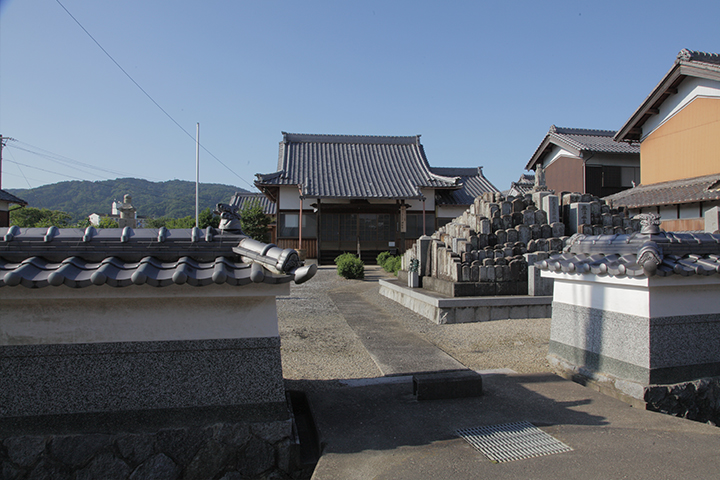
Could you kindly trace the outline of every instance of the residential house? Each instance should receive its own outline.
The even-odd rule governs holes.
[[[23,206],[28,206],[27,202],[5,191],[0,189],[0,227],[8,227],[10,222],[9,217],[10,205],[15,204]]]
[[[443,192],[457,191],[464,187],[460,176],[435,173],[429,164],[419,136],[369,136],[292,134],[283,132],[283,139],[280,143],[277,172],[257,175],[256,186],[277,205],[277,244],[282,247],[306,250],[307,258],[318,258],[321,263],[331,263],[335,256],[344,252],[360,253],[364,261],[374,261],[375,256],[382,251],[402,252],[423,234],[432,234],[436,228],[436,197]]]
[[[539,167],[544,170],[546,186],[560,195],[563,192],[575,192],[591,194],[600,197],[605,197],[631,187],[640,182],[640,167],[639,146],[631,144],[614,142],[615,131],[557,127],[553,124],[526,166],[525,170],[535,170]]]
[[[679,52],[672,67],[616,134],[614,140],[640,145],[641,181],[638,187],[619,193],[608,198],[613,205],[627,207],[631,213],[651,212],[660,214],[663,228],[670,231],[685,230],[704,230],[704,214],[712,208],[720,206],[720,54],[691,51],[686,49]]]

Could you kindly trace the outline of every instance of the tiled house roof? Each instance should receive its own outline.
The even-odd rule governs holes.
[[[261,193],[250,192],[242,193],[237,192],[233,197],[230,202],[231,205],[238,207],[238,212],[241,212],[246,206],[258,203],[263,208],[263,212],[267,215],[275,215],[276,211],[276,204],[264,195]]]
[[[623,206],[629,208],[637,208],[644,207],[720,200],[720,174],[713,174],[700,177],[663,182],[647,185],[641,185],[609,196],[604,199],[614,207]]]
[[[511,182],[511,188],[503,192],[506,195],[519,196],[524,195],[528,193],[532,193],[534,186],[535,178],[534,174],[523,173],[517,182]]]
[[[224,232],[213,228],[173,229],[96,229],[92,226],[86,229],[30,228],[21,229],[13,225],[0,236],[0,287],[24,286],[30,288],[64,285],[73,288],[107,285],[117,287],[146,284],[156,287],[186,284],[199,287],[213,284],[246,285],[252,283],[285,283],[294,279],[299,283],[306,280],[303,269],[292,255],[296,251],[287,249],[277,257],[284,260],[281,272],[279,266],[275,269],[275,258],[268,257],[270,248],[281,249],[256,242],[241,234]],[[249,256],[260,263],[249,261],[243,256]],[[268,269],[261,264],[270,265]]]
[[[386,199],[423,198],[421,187],[459,189],[459,180],[432,173],[418,135],[405,137],[291,134],[283,132],[283,140],[280,144],[277,172],[267,174],[257,174],[256,186],[263,192],[272,196],[271,187],[287,185],[301,185],[303,196],[322,198],[382,198]]]
[[[10,203],[18,204],[23,205],[27,205],[27,202],[19,198],[4,190],[0,190],[0,201],[4,201]]]
[[[525,167],[526,170],[533,170],[536,164],[556,145],[569,151],[580,158],[586,153],[631,154],[639,154],[640,150],[639,146],[615,141],[614,138],[616,131],[557,127],[552,125],[547,134]]]
[[[436,167],[431,167],[431,171],[436,174],[446,177],[458,177],[463,188],[456,190],[441,190],[436,195],[436,203],[442,205],[469,205],[473,203],[476,197],[480,196],[488,192],[498,192],[498,189],[488,180],[484,176],[482,172],[482,167],[474,168]]]
[[[672,95],[676,94],[678,86],[689,76],[720,81],[720,54],[694,51],[684,49],[678,53],[674,65],[620,129],[615,136],[616,141],[634,142],[640,140],[643,135],[642,128],[649,118],[659,113],[659,106]]]

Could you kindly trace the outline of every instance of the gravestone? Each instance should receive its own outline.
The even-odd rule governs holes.
[[[547,195],[542,198],[542,210],[546,212],[547,218],[547,222],[551,224],[559,221],[559,198],[555,195]]]
[[[579,232],[578,227],[581,225],[586,225],[591,224],[591,208],[589,203],[576,202],[578,203],[571,203],[569,211],[568,231],[571,235]]]

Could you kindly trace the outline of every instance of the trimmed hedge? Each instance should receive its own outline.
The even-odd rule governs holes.
[[[400,256],[394,256],[389,252],[385,251],[380,253],[376,258],[377,264],[381,266],[384,270],[390,273],[396,274],[398,270],[400,270],[402,261]]]
[[[344,253],[335,258],[335,263],[337,266],[337,273],[347,279],[364,279],[364,264],[356,255],[349,253]]]

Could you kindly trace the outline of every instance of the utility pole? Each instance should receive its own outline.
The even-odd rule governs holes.
[[[200,148],[199,139],[199,135],[200,127],[198,122],[196,126],[196,174],[195,197],[195,227],[198,228],[199,226],[199,152]]]
[[[0,189],[2,189],[2,153],[3,149],[6,145],[7,141],[9,141],[16,140],[10,137],[5,137],[0,134]]]

